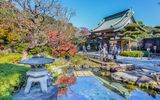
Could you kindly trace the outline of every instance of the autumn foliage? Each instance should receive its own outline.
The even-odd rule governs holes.
[[[76,83],[76,77],[74,75],[70,76],[68,76],[64,75],[60,77],[57,83],[59,85],[65,85],[65,84],[69,86],[70,86]]]
[[[68,36],[66,36],[63,34],[59,34],[55,32],[49,32],[48,35],[49,45],[51,46],[53,54],[56,55],[56,54],[59,55],[57,54],[63,55],[68,54],[72,56],[74,56],[77,50],[76,49],[76,48],[67,37]]]
[[[62,95],[67,93],[68,88],[67,87],[72,85],[75,84],[77,79],[76,78],[74,75],[70,76],[69,76],[64,75],[60,77],[57,83],[58,86],[61,87],[58,92],[58,95]]]

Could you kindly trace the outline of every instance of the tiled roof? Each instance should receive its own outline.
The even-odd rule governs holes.
[[[133,11],[132,9],[128,9],[123,11],[112,15],[104,18],[101,24],[99,24],[97,28],[93,29],[94,30],[90,31],[94,33],[107,30],[111,30],[110,29],[114,31],[117,31],[121,29],[127,25],[129,23],[134,23],[135,21],[133,15]]]

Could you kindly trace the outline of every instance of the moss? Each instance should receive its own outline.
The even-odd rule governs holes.
[[[150,84],[149,87],[150,89],[154,89],[154,85],[152,84]]]
[[[107,62],[107,65],[111,67],[113,67],[117,65],[115,62]]]
[[[127,81],[127,83],[131,85],[135,85],[135,82],[131,81]]]
[[[145,84],[144,87],[148,90],[149,89],[149,85],[147,84]]]
[[[131,91],[136,89],[137,87],[134,85],[126,85],[127,89],[129,89]]]

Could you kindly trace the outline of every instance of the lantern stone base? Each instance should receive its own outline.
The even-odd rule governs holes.
[[[47,70],[35,71],[30,70],[30,71],[27,72],[28,79],[27,80],[27,84],[24,91],[25,94],[29,93],[31,89],[32,83],[40,83],[40,87],[42,92],[44,93],[47,92],[47,85],[48,75],[48,71]]]
[[[36,88],[31,90],[30,93],[26,94],[24,92],[24,88],[22,88],[19,92],[14,94],[13,96],[13,100],[57,100],[58,87],[56,86],[51,86],[49,87],[48,88],[48,89],[46,93],[42,93],[40,89],[41,88]]]

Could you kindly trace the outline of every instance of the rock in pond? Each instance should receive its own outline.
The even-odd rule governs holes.
[[[137,81],[139,77],[129,74],[125,72],[114,72],[116,73],[112,73],[111,76],[114,80],[121,81],[129,81],[136,82]]]
[[[146,76],[142,76],[137,80],[136,84],[139,86],[142,86],[146,84],[150,84],[152,81],[152,79]]]

